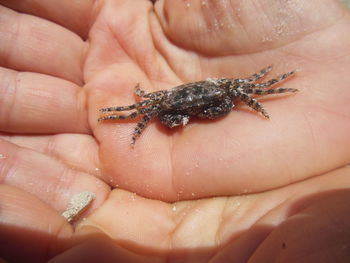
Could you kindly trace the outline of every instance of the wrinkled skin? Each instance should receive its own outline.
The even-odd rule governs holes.
[[[0,127],[2,132],[0,143],[0,220],[0,250],[2,258],[15,262],[107,262],[280,262],[348,262],[350,255],[350,179],[350,138],[350,19],[349,12],[335,0],[283,1],[274,0],[240,1],[185,1],[159,0],[154,4],[147,0],[60,1],[1,0],[0,17]],[[273,73],[278,74],[297,68],[301,71],[284,84],[300,90],[299,94],[262,101],[272,120],[266,120],[241,104],[225,118],[216,121],[196,121],[172,132],[153,121],[132,149],[129,138],[136,121],[97,123],[99,107],[134,104],[133,88],[139,81],[148,92],[210,77],[244,77],[272,63],[275,67]],[[60,215],[73,195],[83,191],[95,192],[97,198],[73,228]]]

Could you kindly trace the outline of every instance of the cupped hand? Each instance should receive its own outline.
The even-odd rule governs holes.
[[[350,162],[349,120],[350,78],[347,73],[350,63],[350,18],[347,10],[332,0],[300,2],[258,1],[157,1],[155,5],[145,0],[112,1],[75,3],[70,1],[2,1],[0,17],[1,43],[0,55],[1,67],[0,126],[2,131],[0,173],[2,179],[0,203],[4,221],[3,239],[10,240],[2,254],[8,259],[42,261],[60,253],[52,262],[64,262],[84,252],[89,259],[99,246],[106,249],[105,256],[135,262],[179,261],[184,262],[269,262],[277,258],[309,262],[325,258],[324,254],[336,255],[341,259],[349,252],[345,229],[348,224],[346,201],[349,197],[349,168],[343,167]],[[170,130],[153,120],[138,139],[134,148],[130,146],[132,131],[138,120],[97,123],[100,107],[129,105],[135,102],[133,88],[138,82],[147,91],[167,89],[180,84],[210,77],[246,77],[270,64],[274,64],[273,76],[295,69],[300,69],[295,77],[283,82],[283,86],[300,89],[299,94],[260,99],[272,118],[267,120],[239,104],[227,117],[213,121],[192,121],[186,127]],[[83,191],[96,193],[96,199],[74,231],[60,215],[73,195]],[[101,238],[91,244],[85,241],[97,236]],[[20,245],[24,252],[19,254],[13,251]],[[30,243],[34,237],[38,242]]]

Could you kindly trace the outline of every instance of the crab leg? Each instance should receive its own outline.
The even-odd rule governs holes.
[[[153,101],[151,100],[143,100],[145,101],[141,101],[141,102],[126,106],[113,107],[103,108],[99,110],[99,111],[103,113],[107,112],[116,111],[125,111],[133,109],[140,107],[148,106],[149,105],[153,103]]]
[[[136,127],[135,128],[133,132],[132,141],[131,145],[134,145],[137,138],[139,137],[146,126],[151,119],[153,117],[159,113],[159,108],[157,107],[155,107],[151,109],[153,110],[147,113],[141,118],[140,122],[138,122]]]
[[[131,119],[137,117],[139,115],[147,113],[153,110],[154,108],[153,106],[149,106],[151,107],[142,108],[135,111],[128,115],[118,115],[114,114],[100,117],[98,120],[98,121],[107,120],[124,119]]]
[[[298,90],[299,89],[290,88],[286,88],[280,87],[282,88],[277,88],[266,90],[267,89],[257,88],[248,88],[244,89],[244,93],[249,94],[256,94],[260,95],[273,94],[281,93],[292,92],[297,92]]]
[[[256,81],[260,79],[269,73],[272,69],[272,65],[271,65],[267,67],[249,77],[245,79],[234,79],[233,82],[236,83],[247,83]]]
[[[285,79],[295,73],[297,71],[290,71],[290,72],[283,74],[274,79],[272,79],[266,82],[262,83],[256,83],[249,85],[249,84],[246,86],[250,87],[252,86],[262,88],[266,88],[279,82]],[[245,87],[244,83],[241,87],[241,88],[245,88]]]
[[[255,99],[249,96],[249,95],[242,91],[238,90],[236,90],[233,95],[237,97],[250,107],[257,111],[262,113],[266,118],[269,118],[269,116],[267,112],[263,107],[262,104]]]

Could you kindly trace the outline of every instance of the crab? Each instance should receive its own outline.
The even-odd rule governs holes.
[[[191,118],[196,117],[203,119],[214,119],[222,117],[230,113],[236,100],[240,100],[256,111],[261,113],[264,117],[269,118],[268,114],[259,101],[248,95],[251,94],[263,95],[270,94],[275,94],[298,91],[297,89],[291,88],[268,88],[294,74],[296,71],[291,71],[262,83],[256,83],[256,81],[262,78],[272,70],[272,66],[268,66],[247,78],[240,79],[228,78],[212,78],[202,81],[193,82],[177,86],[167,90],[163,90],[147,93],[137,84],[134,91],[136,95],[141,98],[141,102],[126,106],[109,107],[100,109],[100,111],[103,115],[97,121],[128,119],[132,119],[142,115],[133,132],[131,145],[134,145],[136,140],[141,134],[150,120],[155,117],[163,124],[171,128],[182,125],[185,126]],[[116,112],[129,111],[135,110],[127,115],[121,115]]]

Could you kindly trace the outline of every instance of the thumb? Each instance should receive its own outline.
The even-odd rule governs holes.
[[[224,0],[220,1],[210,0],[174,1],[167,0],[156,1],[156,10],[166,35],[178,46],[208,55],[228,55],[250,53],[278,47],[325,27],[341,17],[345,9],[337,0],[314,0],[304,1],[258,0],[254,1]]]

